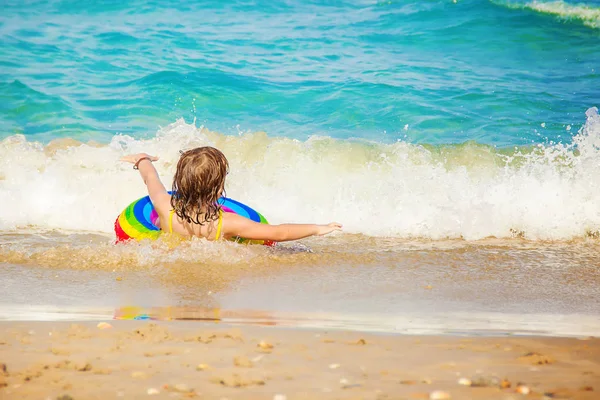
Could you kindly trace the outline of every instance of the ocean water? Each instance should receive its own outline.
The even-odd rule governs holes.
[[[4,284],[4,315],[15,315],[15,304],[36,304],[43,309],[73,305],[114,308],[123,305],[210,307],[304,313],[323,311],[329,320],[359,320],[386,330],[390,315],[414,321],[422,314],[421,325],[451,330],[472,322],[466,315],[479,315],[472,329],[532,330],[552,333],[600,332],[598,323],[579,329],[569,322],[558,332],[555,316],[578,314],[597,317],[600,274],[600,37],[600,2],[479,0],[401,1],[255,1],[209,2],[129,0],[96,2],[4,0],[0,17],[0,259]],[[262,212],[271,223],[340,221],[345,233],[286,245],[274,250],[195,241],[176,251],[167,251],[161,243],[113,246],[113,220],[126,205],[145,194],[145,187],[131,166],[117,162],[122,154],[144,151],[161,157],[155,164],[165,183],[170,186],[180,149],[209,144],[223,149],[231,164],[226,193]],[[19,298],[15,276],[36,294],[50,287],[55,295]],[[322,272],[332,287],[314,285],[316,270]],[[131,275],[139,285],[118,285],[114,279]],[[376,315],[382,314],[377,324],[351,315]],[[486,326],[491,320],[512,321],[507,325]],[[111,293],[111,298],[86,295],[97,291]],[[466,292],[465,280],[479,282]]]

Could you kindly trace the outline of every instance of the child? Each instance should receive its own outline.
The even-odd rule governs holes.
[[[217,202],[224,192],[225,178],[228,173],[229,164],[223,153],[215,148],[206,146],[193,149],[182,153],[177,165],[177,169],[173,181],[172,192],[178,194],[173,196],[169,194],[160,180],[157,172],[152,163],[157,157],[143,153],[124,156],[121,161],[133,163],[134,169],[138,169],[147,187],[153,205],[159,216],[160,230],[189,237],[193,236],[202,237],[212,240],[228,239],[236,237],[241,237],[252,240],[261,240],[281,242],[299,239],[315,235],[324,235],[336,230],[341,230],[342,225],[338,223],[331,223],[327,225],[305,224],[291,224],[271,225],[258,223],[233,213],[224,213]]]

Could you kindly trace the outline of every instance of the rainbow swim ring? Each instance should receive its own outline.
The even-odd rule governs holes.
[[[133,202],[123,210],[116,220],[114,226],[117,242],[125,242],[133,239],[139,241],[145,239],[155,240],[163,233],[157,225],[158,215],[148,195]],[[246,205],[229,198],[221,197],[218,202],[221,206],[224,212],[234,213],[259,223],[268,224],[264,216]],[[275,244],[273,241],[253,240],[249,240],[242,238],[235,238],[235,242],[267,245],[271,246]]]

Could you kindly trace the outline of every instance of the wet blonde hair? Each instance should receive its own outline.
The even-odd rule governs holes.
[[[202,224],[218,219],[221,206],[217,202],[224,193],[225,178],[228,172],[229,164],[223,153],[214,147],[205,146],[183,152],[178,162],[176,171],[173,181],[172,189],[171,206],[179,218],[190,223]]]

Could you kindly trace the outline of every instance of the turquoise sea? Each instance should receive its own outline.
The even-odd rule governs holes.
[[[600,2],[444,0],[436,1],[191,1],[4,1],[0,29],[2,51],[0,81],[0,138],[22,133],[30,140],[48,141],[60,137],[106,142],[117,133],[144,138],[180,118],[225,134],[263,130],[269,135],[305,140],[313,134],[343,139],[358,138],[390,143],[400,140],[426,144],[476,142],[504,147],[551,141],[568,141],[585,121],[585,111],[600,100]]]
[[[49,309],[88,313],[95,307],[111,310],[124,305],[242,308],[271,312],[320,313],[301,318],[329,325],[410,332],[466,330],[523,331],[563,335],[599,333],[600,226],[600,0],[567,1],[514,0],[182,1],[128,0],[87,2],[67,0],[2,0],[0,18],[0,279],[4,284],[0,318],[57,318]],[[344,233],[269,249],[195,241],[171,251],[162,243],[114,246],[113,222],[123,208],[146,193],[144,184],[131,167],[117,161],[123,154],[143,151],[161,157],[155,164],[165,184],[169,187],[181,149],[210,144],[223,150],[232,165],[226,188],[228,195],[257,209],[271,222],[343,222]]]

